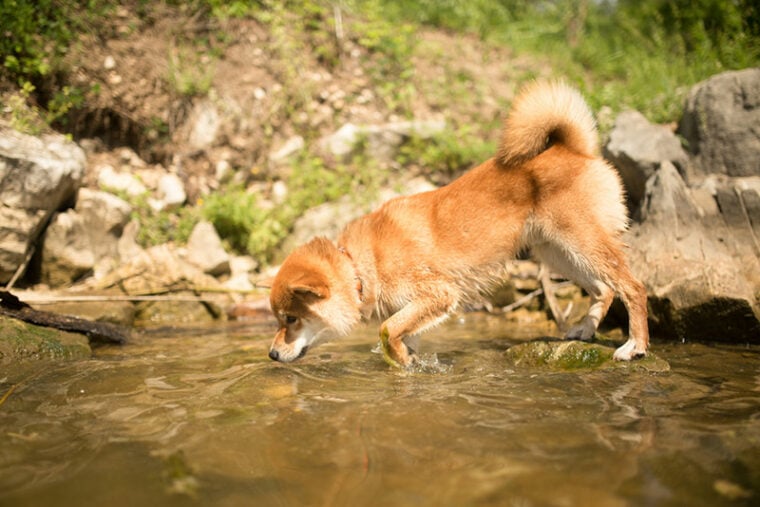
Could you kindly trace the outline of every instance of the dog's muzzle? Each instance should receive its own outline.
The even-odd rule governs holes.
[[[281,361],[280,354],[277,350],[273,349],[272,348],[269,352],[269,358],[275,361]],[[305,356],[308,350],[308,346],[304,346],[297,357],[292,360],[296,360],[301,358]]]

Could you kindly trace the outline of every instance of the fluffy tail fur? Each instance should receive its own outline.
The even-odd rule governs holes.
[[[578,91],[561,82],[534,82],[523,89],[513,103],[512,109],[505,123],[503,135],[497,158],[507,167],[520,164],[535,157],[553,144],[562,144],[569,150],[588,157],[594,157],[598,155],[599,148],[595,122],[588,106]]]

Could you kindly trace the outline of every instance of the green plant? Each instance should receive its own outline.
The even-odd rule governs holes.
[[[347,165],[338,165],[329,168],[322,159],[309,154],[300,155],[292,161],[292,173],[287,180],[288,193],[284,201],[275,206],[262,206],[257,197],[240,186],[233,185],[205,197],[201,207],[201,215],[213,224],[223,239],[236,251],[250,254],[262,262],[269,261],[278,246],[291,230],[295,222],[307,209],[347,195],[366,200],[373,198],[379,185],[380,175],[376,165],[369,161],[360,153]]]
[[[212,87],[214,76],[214,68],[212,57],[206,52],[192,46],[185,46],[179,45],[170,51],[168,59],[168,81],[172,88],[181,95],[190,97],[206,95]]]
[[[454,129],[448,129],[430,138],[413,137],[401,147],[398,160],[402,166],[416,166],[425,174],[441,174],[448,178],[454,177],[460,172],[484,161],[493,156],[496,150],[496,146],[494,142],[483,139],[473,128],[465,126]]]
[[[17,93],[10,93],[5,97],[6,105],[2,113],[8,116],[10,126],[20,132],[32,135],[37,135],[45,129],[46,125],[38,108],[34,106],[29,105],[29,98],[34,90],[34,86],[26,80]]]

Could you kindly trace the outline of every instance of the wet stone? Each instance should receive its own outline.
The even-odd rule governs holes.
[[[598,342],[566,341],[558,340],[552,341],[540,340],[515,345],[509,348],[505,354],[508,362],[514,367],[558,371],[593,370],[602,369],[626,369],[653,372],[664,372],[670,370],[670,364],[650,352],[646,357],[627,362],[614,360],[613,355],[615,348]]]
[[[25,323],[15,319],[0,316],[0,365],[28,360],[57,360],[80,359],[90,357],[91,353],[87,338],[83,335],[55,330]]]

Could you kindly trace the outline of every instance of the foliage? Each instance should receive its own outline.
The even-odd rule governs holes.
[[[173,210],[156,210],[150,204],[149,195],[130,196],[123,192],[116,192],[120,197],[132,205],[131,219],[138,221],[140,225],[136,240],[141,246],[146,247],[157,245],[169,242],[175,242],[181,244],[186,243],[193,228],[201,218],[197,208],[188,206]]]
[[[500,44],[506,44],[526,54],[551,55],[555,74],[570,80],[582,88],[595,109],[607,104],[617,109],[636,108],[655,121],[672,121],[678,116],[687,87],[717,72],[760,65],[760,7],[752,0],[631,0],[603,1],[549,0],[538,2],[523,0],[385,0],[387,15],[457,31],[470,32]]]
[[[233,185],[207,196],[202,203],[202,215],[214,225],[221,237],[225,238],[231,248],[239,252],[251,254],[263,262],[270,260],[277,247],[291,230],[295,220],[311,207],[348,195],[373,197],[379,185],[379,174],[374,164],[359,154],[351,163],[354,168],[340,164],[329,168],[322,159],[308,154],[303,154],[292,160],[292,174],[287,180],[288,193],[284,202],[273,205],[260,202],[255,195],[239,185]]]
[[[169,62],[168,81],[172,88],[181,95],[188,96],[202,96],[207,94],[212,86],[214,74],[213,64],[209,61],[211,57],[201,50],[190,47],[181,46],[171,50],[168,58]]]
[[[401,147],[398,160],[402,166],[411,166],[418,165],[421,171],[428,175],[443,174],[446,180],[457,176],[459,172],[470,168],[473,164],[487,159],[495,153],[496,147],[494,143],[483,139],[469,126],[463,126],[455,129],[448,129],[430,138],[414,137]]]

